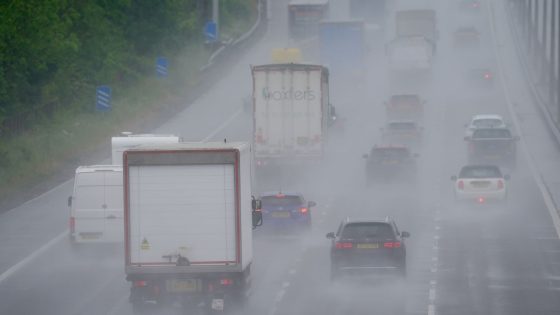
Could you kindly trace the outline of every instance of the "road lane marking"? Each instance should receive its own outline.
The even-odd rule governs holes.
[[[225,121],[216,129],[206,137],[203,140],[202,138],[202,142],[206,142],[213,138],[215,136],[224,129],[242,113],[243,109],[244,108],[239,108],[236,112]]]
[[[61,240],[68,236],[69,231],[68,229],[54,238],[37,250],[25,258],[8,269],[4,273],[0,274],[0,283],[1,283],[17,272],[24,267],[29,263],[58,243]]]

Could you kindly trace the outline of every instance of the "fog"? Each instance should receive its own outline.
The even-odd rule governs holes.
[[[521,69],[508,67],[517,63],[511,38],[495,37],[509,35],[503,14],[492,14],[486,0],[478,11],[465,10],[454,0],[398,1],[387,4],[384,27],[366,23],[363,81],[330,70],[330,98],[338,119],[329,131],[323,159],[316,163],[256,171],[255,193],[270,191],[296,191],[318,204],[311,209],[312,229],[303,232],[291,229],[273,229],[265,223],[253,232],[252,290],[245,309],[232,313],[261,315],[334,314],[560,314],[560,243],[540,187],[533,176],[537,166],[557,165],[553,153],[538,161],[529,153],[553,148],[551,137],[534,138],[545,130],[531,104]],[[0,231],[12,230],[12,236],[2,234],[5,243],[15,249],[0,256],[10,267],[33,253],[31,258],[0,277],[0,314],[133,314],[128,298],[131,285],[126,280],[122,245],[72,247],[61,234],[67,223],[66,199],[71,193],[73,183],[67,182],[45,195],[1,216]],[[300,48],[304,62],[321,64],[318,36],[296,41],[288,33],[287,0],[273,0],[267,33],[232,64],[206,93],[157,129],[134,131],[181,135],[185,141],[252,141],[253,115],[243,109],[243,102],[252,92],[251,65],[271,63],[271,51],[276,48]],[[454,182],[449,179],[469,163],[464,125],[476,114],[500,114],[524,140],[518,143],[516,167],[502,167],[503,173],[511,176],[507,201],[494,203],[458,202],[454,199]],[[411,232],[406,242],[407,275],[405,279],[384,274],[330,279],[330,241],[324,235],[335,231],[343,218],[382,219],[392,217],[400,230]],[[376,145],[387,144],[380,130],[388,121],[385,104],[394,94],[416,94],[425,102],[422,116],[413,117],[422,128],[421,141],[412,143],[413,166],[404,172],[367,184],[365,155]],[[388,62],[385,47],[395,36],[395,11],[407,9],[436,9],[439,38],[433,65],[429,71],[403,74],[392,71]],[[462,26],[475,26],[480,33],[478,42],[458,46],[453,33]],[[196,307],[185,309],[173,303],[160,308],[148,307],[146,314],[198,314],[203,312]],[[331,0],[328,19],[349,20],[348,0]],[[469,75],[473,69],[486,69],[493,74],[492,82]],[[504,1],[496,1],[498,10]],[[491,28],[491,16],[497,27]],[[18,242],[8,242],[18,236]]]

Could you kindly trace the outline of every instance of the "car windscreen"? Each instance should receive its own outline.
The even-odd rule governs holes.
[[[388,223],[368,222],[362,222],[358,223],[350,223],[345,226],[342,231],[341,236],[342,239],[389,239],[394,238],[394,234],[392,228]]]
[[[376,159],[400,159],[408,157],[409,154],[407,149],[405,148],[374,148],[371,154],[371,158]]]
[[[290,206],[295,206],[300,205],[304,202],[300,196],[295,196],[279,195],[277,196],[265,196],[261,197],[262,206],[265,208],[269,207]]]
[[[502,120],[493,118],[486,118],[482,119],[475,119],[472,124],[474,126],[478,128],[482,128],[486,127],[489,128],[501,126],[503,124]]]
[[[510,138],[512,137],[510,131],[507,129],[476,129],[473,134],[473,138],[486,139],[492,139],[497,138],[495,139],[506,138]]]
[[[459,177],[462,178],[496,178],[503,177],[498,167],[490,166],[472,166],[470,167],[464,167],[461,171]]]

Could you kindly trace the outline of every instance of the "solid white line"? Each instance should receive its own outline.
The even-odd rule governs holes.
[[[433,304],[429,304],[428,307],[428,315],[435,315],[435,306]]]
[[[551,196],[546,187],[541,177],[539,172],[535,166],[535,162],[532,155],[528,151],[526,142],[524,137],[520,137],[521,147],[529,166],[532,175],[544,199],[547,208],[551,216],[557,234],[560,238],[560,218]],[[493,50],[498,63],[498,72],[503,93],[506,100],[508,111],[519,135],[521,128],[517,117],[513,108],[513,104],[509,90],[506,85],[505,80],[506,78],[503,72],[504,66],[496,43],[497,35],[494,16],[495,9],[491,1],[487,1],[487,6],[491,14],[489,14],[491,32],[493,36],[494,40]]]
[[[40,255],[42,254],[52,247],[61,240],[67,237],[69,231],[67,230],[54,238],[37,250],[19,262],[8,269],[4,273],[0,274],[0,283],[1,283],[17,272],[22,268]]]
[[[434,300],[435,302],[435,298],[436,296],[435,297],[436,292],[435,294],[435,289],[431,288],[429,291],[429,300],[433,303]]]
[[[216,129],[206,137],[203,140],[202,138],[202,142],[206,142],[213,138],[215,136],[224,129],[243,112],[243,108],[239,108],[236,112],[225,121]]]

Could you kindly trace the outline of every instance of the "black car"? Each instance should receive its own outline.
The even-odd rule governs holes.
[[[403,177],[407,179],[414,176],[416,172],[416,163],[415,159],[419,155],[411,153],[408,147],[401,145],[375,145],[369,154],[364,154],[363,157],[366,161],[366,183],[369,184],[378,179],[386,179]]]
[[[384,220],[351,220],[347,218],[341,222],[336,233],[332,232],[327,234],[326,237],[332,240],[331,247],[331,279],[335,279],[342,275],[355,274],[369,274],[390,273],[399,275],[403,277],[406,276],[406,252],[405,239],[411,235],[407,232],[403,231],[399,231],[394,221],[388,218]]]

